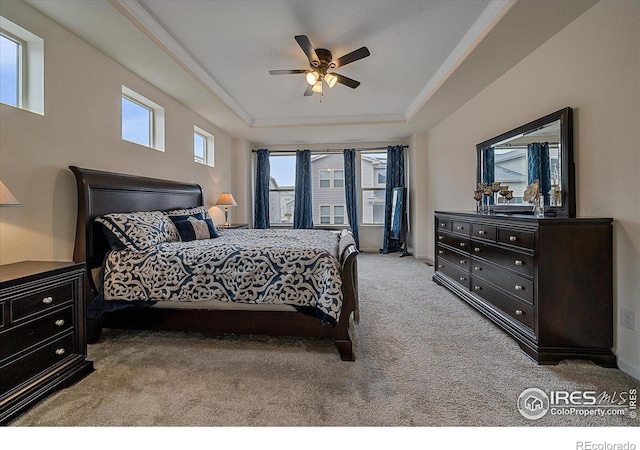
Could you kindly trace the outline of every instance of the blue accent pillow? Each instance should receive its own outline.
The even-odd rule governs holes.
[[[204,206],[192,208],[168,211],[163,214],[168,216],[174,224],[178,230],[178,233],[183,241],[189,241],[195,239],[185,239],[183,235],[185,229],[189,228],[189,224],[180,224],[183,228],[183,232],[181,232],[178,226],[178,222],[188,221],[191,217],[196,220],[205,222],[209,231],[209,236],[205,239],[213,238],[217,238],[219,235],[213,222],[207,210]],[[191,237],[190,232],[186,232],[186,236]]]

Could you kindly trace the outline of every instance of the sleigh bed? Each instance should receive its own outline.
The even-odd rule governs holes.
[[[336,233],[319,230],[241,230],[211,229],[212,239],[187,238],[182,234],[184,221],[175,221],[175,215],[199,210],[207,216],[201,187],[196,184],[171,181],[86,169],[69,166],[75,176],[78,190],[78,206],[74,261],[86,263],[86,303],[89,307],[87,328],[90,343],[99,339],[102,328],[115,328],[199,332],[207,334],[249,334],[333,339],[343,361],[354,361],[350,322],[358,322],[357,285],[357,249],[349,232]],[[144,242],[144,249],[130,248],[123,237],[105,220],[130,216],[156,217],[170,216],[166,229],[152,224],[150,236],[167,231],[166,240]],[[128,245],[117,248],[114,243],[118,237]]]

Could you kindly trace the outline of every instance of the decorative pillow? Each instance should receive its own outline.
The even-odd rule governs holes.
[[[168,216],[174,224],[178,227],[178,222],[186,221],[190,218],[205,222],[209,231],[209,236],[205,238],[217,238],[219,235],[211,218],[205,206],[203,206],[193,208],[174,210],[163,213]],[[181,240],[185,240],[182,234],[178,229]],[[193,240],[192,238],[187,240]]]
[[[180,220],[174,223],[182,240],[186,242],[196,240],[217,238],[217,234],[215,235],[211,234],[209,226],[206,220],[197,219],[193,216],[189,216],[186,220]]]
[[[108,241],[113,249],[121,249],[125,248],[133,251],[144,252],[157,245],[166,242],[170,242],[177,239],[177,232],[172,222],[160,211],[153,211],[151,212],[113,213],[104,215],[96,218],[95,221],[102,224]]]

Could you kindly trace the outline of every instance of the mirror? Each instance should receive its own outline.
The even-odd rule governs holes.
[[[490,185],[499,182],[502,190],[490,196],[483,196],[482,203],[492,212],[507,213],[533,214],[532,204],[523,199],[526,187],[538,179],[541,194],[544,198],[544,208],[545,216],[554,217],[575,217],[576,211],[572,132],[572,110],[568,107],[488,140],[477,145],[477,183],[483,182]]]
[[[405,188],[400,187],[393,189],[391,219],[391,224],[390,237],[394,239],[401,240],[404,238],[403,231],[404,219],[403,221],[404,211],[404,192]]]

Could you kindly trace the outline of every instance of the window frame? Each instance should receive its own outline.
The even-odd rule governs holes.
[[[154,149],[163,152],[165,151],[165,119],[164,108],[140,94],[127,87],[122,84],[122,91],[120,99],[121,107],[121,140],[143,147]],[[122,99],[125,99],[149,111],[150,115],[149,126],[149,145],[147,145],[132,141],[123,137],[124,116],[122,114]]]
[[[360,165],[359,170],[359,180],[357,189],[360,212],[359,217],[360,226],[369,227],[377,227],[384,226],[384,223],[372,222],[365,222],[365,207],[364,192],[369,191],[378,191],[383,192],[386,197],[386,183],[382,184],[378,182],[378,178],[376,168],[373,168],[371,181],[372,187],[363,187],[363,182],[362,157],[368,155],[378,155],[384,153],[380,151],[361,151],[360,156],[357,160]],[[372,207],[372,221],[375,216],[373,212],[373,204]],[[382,207],[387,203],[385,198]]]
[[[0,36],[12,42],[18,46],[16,65],[16,70],[17,74],[16,79],[16,100],[17,104],[7,103],[3,102],[4,104],[16,107],[22,109],[25,103],[24,92],[26,92],[26,87],[27,83],[26,76],[27,69],[24,55],[26,54],[27,43],[23,40],[0,27]]]
[[[201,164],[210,167],[215,167],[215,139],[214,135],[199,127],[194,125],[194,163]],[[202,161],[198,161],[196,158],[195,137],[196,135],[203,138],[204,144],[204,157]]]
[[[2,104],[38,114],[44,115],[44,40],[22,27],[0,15],[0,34],[7,39],[19,45],[19,53],[17,67],[18,71],[17,104],[7,103],[2,102]]]

